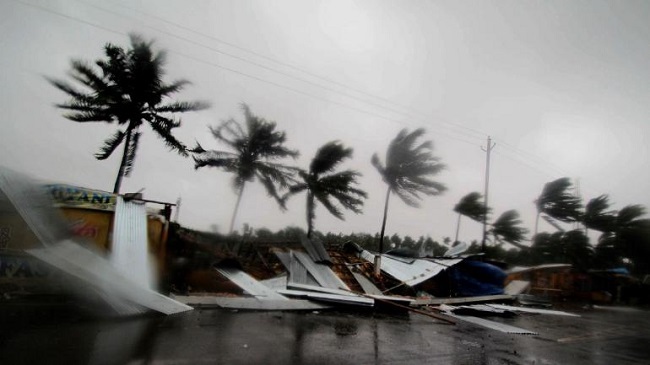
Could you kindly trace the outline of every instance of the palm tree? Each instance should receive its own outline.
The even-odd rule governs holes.
[[[516,210],[508,210],[501,215],[491,226],[489,233],[494,237],[495,241],[501,242],[502,241],[507,242],[519,248],[525,247],[521,243],[525,238],[525,236],[528,232],[528,230],[522,227],[522,221],[519,214]]]
[[[477,192],[472,192],[461,198],[461,200],[455,205],[454,210],[458,215],[455,243],[458,239],[461,219],[463,215],[477,222],[483,222],[489,210],[482,201],[482,195]]]
[[[569,178],[564,177],[545,184],[543,191],[539,198],[535,201],[537,209],[537,215],[535,227],[535,234],[538,234],[538,224],[540,215],[543,213],[557,220],[568,223],[580,221],[582,213],[580,212],[581,206],[581,201],[579,197],[575,196],[571,193],[572,184]]]
[[[47,78],[50,83],[70,96],[70,101],[55,106],[70,111],[63,116],[75,122],[99,122],[116,123],[120,127],[112,136],[105,140],[100,150],[95,156],[98,160],[105,160],[123,143],[122,157],[114,187],[114,193],[119,193],[123,176],[129,176],[132,170],[141,133],[140,126],[146,122],[169,148],[176,151],[183,156],[187,156],[186,147],[172,135],[172,130],[181,125],[181,120],[174,118],[173,114],[205,109],[208,105],[202,102],[188,102],[168,101],[167,99],[184,88],[189,82],[185,80],[177,80],[170,83],[163,82],[165,55],[163,51],[153,52],[151,41],[147,42],[133,33],[130,37],[131,48],[125,49],[109,43],[105,45],[104,51],[106,58],[97,60],[94,67],[76,59],[71,62],[71,78],[84,87],[80,89],[65,81]]]
[[[299,155],[298,151],[289,149],[284,146],[286,139],[285,132],[276,130],[276,123],[254,115],[246,104],[241,105],[245,118],[245,126],[232,119],[224,121],[217,127],[210,127],[213,137],[233,151],[205,150],[197,141],[197,145],[192,151],[196,169],[206,166],[215,167],[234,174],[232,185],[238,195],[228,231],[232,233],[237,213],[246,183],[257,179],[262,183],[268,194],[276,200],[284,210],[284,203],[278,193],[278,188],[287,188],[293,180],[293,176],[297,169],[293,167],[273,162],[288,157],[295,158]]]
[[[357,183],[358,172],[353,170],[347,170],[339,172],[334,172],[338,166],[347,158],[351,158],[353,150],[349,148],[345,148],[340,142],[332,141],[319,148],[309,167],[309,171],[299,170],[302,181],[289,187],[289,192],[283,197],[283,201],[289,197],[304,191],[307,192],[306,214],[307,218],[307,237],[311,237],[314,225],[316,203],[320,202],[330,213],[339,219],[344,220],[342,212],[331,199],[338,201],[341,206],[356,213],[360,213],[363,200],[368,196],[364,191],[354,187]]]
[[[613,210],[609,210],[611,204],[610,204],[608,195],[602,195],[592,199],[586,204],[583,219],[583,223],[585,227],[585,232],[590,228],[604,233],[614,231],[616,223],[617,212]]]
[[[438,195],[445,191],[446,187],[441,183],[431,180],[430,177],[439,173],[445,166],[440,162],[439,158],[433,155],[433,144],[430,140],[421,143],[417,140],[425,134],[425,130],[421,128],[410,132],[406,129],[401,130],[391,142],[386,153],[386,163],[384,167],[376,153],[372,157],[371,162],[378,171],[388,186],[386,195],[382,226],[380,235],[379,252],[383,253],[383,242],[390,194],[394,193],[409,206],[419,207],[418,201],[422,199],[420,194],[431,195]]]

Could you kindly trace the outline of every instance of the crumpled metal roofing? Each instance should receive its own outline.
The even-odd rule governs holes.
[[[314,262],[318,263],[322,263],[333,264],[330,256],[325,249],[321,241],[320,241],[315,238],[309,238],[303,235],[300,239],[302,245],[305,249]]]
[[[277,293],[277,292],[261,283],[246,273],[236,268],[224,267],[216,267],[216,270],[225,277],[233,282],[249,294],[261,299],[288,300],[287,298]]]
[[[312,285],[316,284],[326,288],[338,289],[342,288],[346,290],[351,290],[332,270],[329,266],[314,262],[309,255],[299,251],[291,251],[291,263],[289,269],[289,282]]]
[[[434,277],[444,270],[455,265],[464,260],[463,258],[451,259],[429,259],[407,258],[399,257],[385,254],[381,254],[381,270],[403,283],[409,286],[414,286]],[[374,262],[375,254],[366,250],[360,251],[360,256],[367,261]]]

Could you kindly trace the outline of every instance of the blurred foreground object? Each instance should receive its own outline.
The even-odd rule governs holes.
[[[79,280],[64,280],[63,285],[76,292],[88,295],[96,293],[110,305],[118,314],[125,315],[141,313],[150,309],[166,314],[172,314],[193,309],[162,295],[150,289],[146,283],[150,281],[147,277],[135,277],[136,273],[124,269],[124,265],[114,265],[99,253],[91,249],[92,245],[81,245],[78,238],[73,238],[67,223],[59,212],[54,208],[44,189],[25,176],[0,167],[0,226],[4,232],[8,232],[0,249],[0,255],[26,252],[44,262],[70,275]],[[146,257],[147,244],[146,235],[141,232],[132,237],[118,232],[126,225],[132,224],[136,216],[146,220],[146,212],[136,207],[133,214],[127,214],[120,209],[116,210],[115,231],[132,246],[141,246]],[[80,290],[79,283],[91,286],[91,290]],[[149,270],[145,267],[138,269]]]

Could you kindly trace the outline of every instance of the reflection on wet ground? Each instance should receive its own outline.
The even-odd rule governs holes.
[[[650,356],[650,312],[593,310],[580,312],[581,318],[532,315],[523,315],[515,318],[494,320],[539,332],[538,337],[506,334],[463,323],[454,326],[442,324],[421,315],[399,316],[366,313],[332,312],[285,313],[277,312],[244,312],[217,310],[198,310],[168,317],[155,315],[127,319],[99,320],[57,311],[46,312],[41,308],[31,317],[27,309],[12,317],[6,309],[0,319],[0,364],[189,364],[206,363],[229,364],[312,364],[339,363],[370,364],[375,363],[502,364],[602,364],[645,363]]]

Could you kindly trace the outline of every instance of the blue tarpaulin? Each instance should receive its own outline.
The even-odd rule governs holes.
[[[501,269],[496,266],[481,261],[466,260],[448,269],[451,287],[452,291],[458,296],[471,296],[498,295],[504,293],[504,281],[506,277],[506,273]]]

